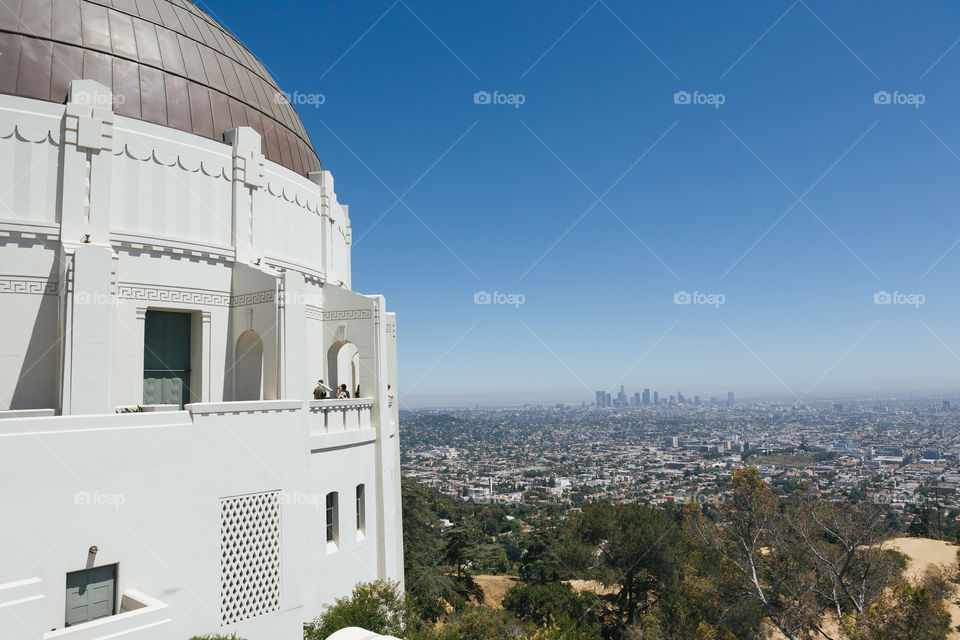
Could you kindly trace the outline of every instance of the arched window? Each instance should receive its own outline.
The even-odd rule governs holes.
[[[249,330],[241,334],[236,345],[236,354],[234,374],[235,378],[235,400],[261,400],[262,393],[263,343],[257,331]]]

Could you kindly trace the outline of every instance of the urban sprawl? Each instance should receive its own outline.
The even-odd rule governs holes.
[[[726,478],[737,467],[755,466],[770,484],[787,489],[805,480],[826,498],[853,497],[887,504],[910,519],[920,510],[928,507],[960,519],[960,412],[952,411],[950,401],[942,398],[872,399],[794,403],[766,401],[735,401],[732,391],[726,398],[686,398],[679,392],[664,398],[648,389],[629,396],[622,389],[615,395],[597,391],[595,403],[526,406],[515,408],[434,409],[403,412],[403,472],[449,495],[480,503],[552,503],[574,507],[600,500],[661,504],[693,500],[714,505],[725,500]]]

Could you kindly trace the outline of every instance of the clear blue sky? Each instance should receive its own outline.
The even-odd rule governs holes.
[[[353,283],[358,291],[383,294],[399,318],[401,389],[408,404],[592,398],[592,389],[652,387],[666,393],[821,397],[835,392],[944,391],[960,387],[960,245],[960,149],[960,5],[946,0],[911,3],[870,0],[836,3],[823,0],[735,2],[353,0],[252,3],[207,0],[200,3],[257,54],[287,93],[323,94],[324,104],[297,107],[325,167],[333,172],[340,200],[349,204],[354,234]],[[477,291],[524,295],[522,306],[473,304]],[[673,303],[679,291],[723,294],[721,306]],[[879,291],[924,295],[923,304],[873,304]],[[478,91],[522,95],[523,105],[474,103]],[[675,104],[681,90],[723,104]]]

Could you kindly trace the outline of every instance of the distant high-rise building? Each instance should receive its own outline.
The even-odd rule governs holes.
[[[699,395],[695,395],[694,398],[694,405],[699,407],[700,405],[701,407],[701,399]]]
[[[658,406],[659,404],[659,392],[654,390],[653,395],[653,402],[654,406]]]
[[[733,391],[729,391],[727,395],[727,406],[730,407],[734,406],[735,399]]]
[[[710,401],[711,404],[717,404],[717,397],[715,396],[711,396]]]
[[[674,395],[670,395],[669,398],[669,404],[672,405],[676,404],[676,398]]]
[[[595,394],[596,399],[595,402],[597,408],[604,408],[605,392],[603,391],[596,391]]]
[[[620,390],[617,396],[618,404],[622,407],[627,405],[625,390],[623,385],[621,385]]]
[[[642,402],[645,406],[650,404],[651,400],[651,393],[649,388],[644,388],[642,396]]]
[[[944,400],[942,403],[942,410],[947,412],[950,411],[951,406],[949,400]]]
[[[684,397],[682,393],[683,392],[678,391],[677,396],[677,402],[681,404],[684,403]]]
[[[611,407],[613,406],[611,393],[607,392],[605,394],[605,407]]]
[[[641,396],[640,392],[635,392],[633,398],[633,406],[640,406],[641,404]]]

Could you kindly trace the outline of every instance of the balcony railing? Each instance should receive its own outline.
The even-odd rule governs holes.
[[[309,402],[310,420],[310,435],[355,431],[372,428],[372,410],[374,402],[373,398],[366,398],[313,400]]]

